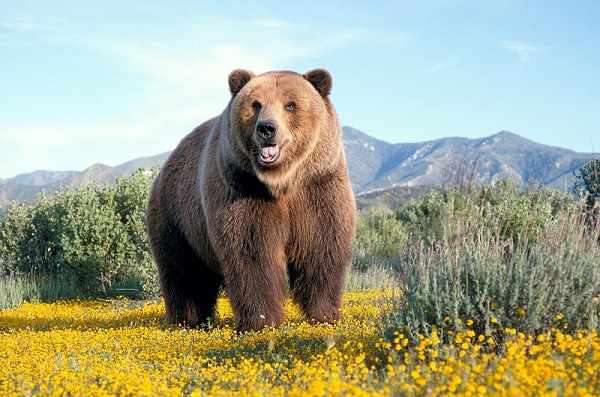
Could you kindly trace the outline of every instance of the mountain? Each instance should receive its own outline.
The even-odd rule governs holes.
[[[0,180],[0,185],[8,183],[9,184],[25,185],[38,186],[45,186],[69,177],[78,172],[74,171],[37,171],[25,174],[21,174],[6,180]]]
[[[399,186],[413,186],[437,184],[452,182],[458,171],[469,174],[478,182],[491,182],[501,175],[509,176],[522,182],[532,180],[560,189],[570,186],[575,171],[592,159],[592,154],[578,153],[570,150],[543,145],[526,139],[508,131],[503,131],[489,137],[477,139],[457,138],[446,138],[419,143],[393,144],[377,140],[357,130],[345,127],[344,132],[347,158],[354,190],[359,195],[378,190]]]
[[[357,196],[364,196],[364,206],[372,202],[383,206],[392,198],[378,197],[370,193],[397,187],[414,187],[407,194],[419,193],[426,185],[452,184],[459,177],[471,177],[478,182],[492,181],[502,174],[523,182],[531,180],[560,189],[569,188],[573,179],[573,173],[592,159],[593,155],[544,145],[526,139],[511,132],[503,131],[489,137],[474,139],[452,137],[418,143],[400,143],[394,144],[379,140],[351,127],[343,127],[343,139],[351,182]],[[37,171],[0,181],[0,213],[8,207],[12,201],[21,202],[34,199],[42,189],[49,193],[57,191],[61,185],[75,188],[94,181],[99,184],[114,184],[116,178],[129,174],[141,166],[147,168],[164,163],[170,152],[137,159],[114,167],[96,164],[81,172],[69,171]]]
[[[73,171],[62,171],[58,172],[48,171],[38,171],[28,174],[23,174],[7,179],[0,183],[0,214],[6,211],[14,201],[19,203],[35,199],[42,189],[49,194],[58,191],[61,187],[68,187],[72,189],[95,182],[101,185],[107,184],[114,185],[117,178],[128,175],[140,167],[151,168],[155,165],[164,163],[170,152],[154,156],[139,158],[114,167],[98,164],[93,165],[81,172]]]
[[[164,164],[171,152],[170,151],[155,156],[145,157],[136,159],[114,167],[126,175],[130,174],[134,171],[141,167],[148,169],[150,169],[156,165]]]

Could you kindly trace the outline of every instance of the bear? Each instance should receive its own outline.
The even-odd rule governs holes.
[[[218,295],[222,286],[233,310],[237,331],[243,332],[280,325],[284,320],[283,302],[290,295],[310,323],[332,323],[339,319],[345,276],[351,261],[356,212],[354,197],[349,178],[338,117],[329,97],[333,79],[327,70],[317,69],[301,74],[291,71],[272,71],[257,75],[250,71],[238,69],[229,73],[228,82],[231,99],[222,114],[203,123],[183,138],[162,167],[151,189],[146,214],[149,247],[156,264],[168,322],[192,327],[205,326],[214,312]]]

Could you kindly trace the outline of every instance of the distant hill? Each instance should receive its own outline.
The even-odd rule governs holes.
[[[18,175],[7,180],[0,180],[0,185],[8,183],[11,184],[23,185],[40,186],[45,186],[69,177],[72,175],[78,173],[75,171],[36,171],[31,173],[23,174]]]
[[[579,153],[565,149],[543,145],[526,139],[510,132],[503,131],[488,137],[478,139],[456,138],[446,138],[418,143],[403,143],[393,144],[377,139],[350,127],[343,127],[343,140],[352,186],[357,196],[359,205],[389,206],[399,193],[401,198],[422,193],[423,186],[451,183],[460,168],[478,182],[491,181],[503,174],[523,182],[531,180],[560,189],[571,186],[574,172],[593,158],[591,153]],[[96,164],[81,172],[69,171],[37,171],[0,181],[0,212],[8,207],[12,201],[20,202],[34,199],[42,189],[49,193],[56,192],[61,185],[75,188],[94,181],[100,184],[114,184],[116,178],[129,174],[141,166],[149,168],[158,163],[163,164],[170,152],[137,159],[114,167]],[[371,193],[398,187],[411,187],[407,190],[386,192],[380,195]]]
[[[0,213],[6,212],[14,200],[19,203],[35,199],[41,190],[50,194],[54,193],[62,187],[68,187],[72,189],[95,182],[101,185],[114,185],[117,178],[128,175],[142,166],[148,169],[152,168],[155,164],[162,164],[167,159],[170,152],[158,155],[136,159],[114,167],[98,164],[93,165],[81,172],[73,171],[38,171],[28,174],[23,174],[4,180],[0,185]]]
[[[580,153],[565,149],[547,146],[528,140],[510,132],[503,131],[489,137],[477,139],[457,138],[447,138],[419,143],[393,144],[375,139],[357,130],[346,127],[344,130],[347,158],[354,189],[357,194],[399,186],[412,186],[441,184],[459,167],[473,167],[474,178],[477,182],[492,181],[502,174],[523,182],[534,180],[546,185],[561,189],[570,185],[575,171],[592,159],[592,154]]]
[[[164,163],[172,152],[168,151],[158,155],[147,157],[139,158],[114,167],[125,175],[131,174],[134,171],[141,167],[149,169],[158,164],[164,164]]]

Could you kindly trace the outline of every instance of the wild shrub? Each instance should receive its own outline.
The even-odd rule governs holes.
[[[156,278],[146,239],[144,217],[148,192],[157,170],[147,171],[139,169],[130,176],[118,179],[115,187],[92,184],[73,191],[62,189],[52,197],[42,193],[36,203],[28,205],[14,205],[2,218],[0,224],[0,269],[4,275],[35,275],[66,278],[73,281],[79,290],[89,294],[106,292],[116,284],[129,281],[133,278],[138,279],[146,293],[157,293]]]
[[[3,275],[18,273],[36,272],[53,274],[61,271],[61,264],[53,259],[60,249],[61,227],[60,219],[64,216],[62,209],[52,198],[41,192],[35,205],[14,205],[2,218],[0,224],[0,269]]]
[[[398,221],[393,213],[372,212],[366,215],[360,216],[357,220],[356,233],[354,241],[354,257],[352,266],[346,280],[345,289],[350,290],[392,288],[396,285],[395,270],[399,264],[398,257],[403,254],[408,238],[404,225]]]
[[[535,241],[538,232],[549,222],[553,222],[563,214],[574,210],[574,202],[572,196],[552,188],[543,186],[535,182],[531,182],[523,186],[508,177],[499,180],[493,185],[487,184],[479,188],[478,194],[481,206],[487,206],[492,212],[493,223],[484,223],[498,229],[501,238],[525,241]]]
[[[461,211],[463,196],[453,189],[442,191],[443,192],[433,191],[425,195],[418,200],[412,200],[399,208],[396,212],[396,217],[406,228],[409,235],[413,237],[417,236],[426,243],[430,244],[441,239],[445,234],[441,222],[442,218],[453,216]]]
[[[573,185],[573,191],[581,198],[585,200],[588,212],[588,219],[592,224],[599,218],[600,208],[600,159],[594,158],[578,170],[578,172],[574,172],[575,178],[576,178]]]
[[[502,238],[511,238],[524,240],[533,238],[544,223],[551,220],[558,214],[568,210],[574,204],[571,195],[532,182],[524,186],[509,178],[498,179],[494,184],[486,184],[468,189],[454,186],[440,192],[434,191],[417,200],[413,200],[400,206],[396,212],[396,218],[401,221],[410,236],[429,246],[454,239],[457,232],[463,233],[465,228],[477,233],[483,228],[492,228],[491,232],[499,232]]]
[[[368,215],[359,217],[356,228],[356,236],[354,242],[354,252],[356,257],[375,257],[385,259],[397,258],[401,253],[407,241],[408,237],[402,223],[396,219],[395,215],[391,214],[376,212],[372,212]]]
[[[586,227],[583,204],[574,202],[570,195],[533,184],[521,187],[507,180],[493,186],[477,187],[470,196],[459,198],[452,191],[408,205],[400,217],[418,213],[435,215],[418,226],[431,225],[423,235],[413,235],[406,248],[407,255],[400,267],[399,281],[402,289],[393,309],[383,323],[384,333],[400,330],[408,335],[413,343],[418,343],[419,334],[427,335],[434,329],[441,339],[452,338],[453,333],[470,329],[481,334],[494,334],[501,338],[501,330],[507,328],[533,334],[568,325],[574,328],[596,329],[598,322],[598,297],[600,293],[600,250],[597,242],[600,230],[597,224],[594,228]]]

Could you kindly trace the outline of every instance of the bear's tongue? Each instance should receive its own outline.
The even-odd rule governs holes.
[[[278,145],[266,145],[261,147],[261,157],[264,162],[270,162],[275,161],[278,153]]]

